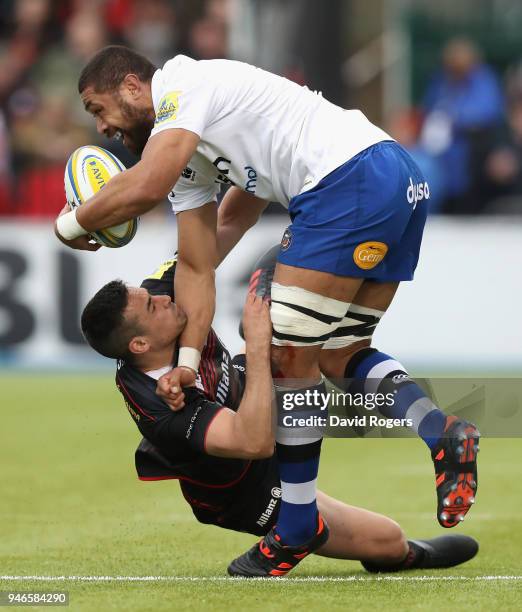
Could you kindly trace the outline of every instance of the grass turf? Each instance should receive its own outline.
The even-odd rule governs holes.
[[[174,482],[141,483],[136,479],[132,454],[140,437],[123,404],[109,374],[78,377],[29,375],[0,376],[3,404],[0,455],[0,576],[132,576],[197,577],[197,581],[144,582],[0,581],[0,590],[69,590],[71,610],[281,610],[301,606],[311,610],[338,609],[436,610],[450,607],[459,610],[520,610],[522,581],[475,580],[401,581],[372,579],[358,563],[310,557],[291,575],[297,579],[316,576],[354,578],[353,581],[302,582],[290,579],[274,582],[223,580],[228,562],[254,542],[251,536],[197,524]],[[417,439],[358,440],[326,440],[323,450],[319,481],[321,489],[348,502],[382,512],[398,520],[410,537],[429,537],[449,532],[440,528],[434,519],[435,497],[431,462],[425,446]],[[518,486],[521,440],[486,439],[481,442],[478,503],[455,533],[466,533],[477,538],[482,546],[477,559],[459,568],[429,572],[434,577],[521,575],[522,517],[519,512],[522,494]],[[429,573],[419,571],[402,574],[410,579]]]

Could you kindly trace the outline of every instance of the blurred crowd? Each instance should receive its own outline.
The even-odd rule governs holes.
[[[64,163],[75,148],[84,144],[99,144],[110,149],[128,165],[134,161],[126,150],[115,141],[107,141],[96,134],[92,118],[86,114],[77,92],[77,81],[80,70],[93,53],[107,44],[125,44],[143,53],[158,66],[177,53],[185,53],[197,58],[227,57],[228,0],[193,0],[189,1],[156,0],[0,0],[0,215],[47,216],[54,217],[64,202],[63,181]]]
[[[388,131],[408,149],[428,178],[430,186],[430,211],[451,214],[481,214],[522,213],[522,66],[513,65],[504,75],[497,74],[481,57],[480,51],[469,38],[457,38],[449,41],[442,50],[440,67],[429,81],[420,105],[416,108],[398,112],[389,120]]]
[[[83,144],[100,144],[112,150],[128,166],[134,161],[119,143],[100,139],[77,94],[77,78],[82,67],[94,52],[109,43],[126,44],[145,54],[158,66],[177,53],[185,53],[198,59],[225,57],[248,60],[302,82],[307,80],[301,64],[288,54],[289,45],[276,47],[273,66],[260,59],[268,48],[264,31],[250,27],[261,10],[264,20],[257,20],[268,32],[290,26],[277,16],[283,3],[309,18],[314,2],[267,0],[261,5],[253,0],[92,0],[0,0],[0,194],[0,215],[54,217],[63,205],[63,166],[73,150]],[[387,130],[410,151],[430,182],[430,205],[432,213],[463,214],[522,212],[522,68],[515,65],[503,75],[497,74],[481,57],[479,49],[468,38],[450,40],[442,51],[440,67],[427,84],[421,104],[414,108],[401,111],[388,118]],[[325,70],[320,69],[310,84],[313,88],[326,89],[318,81]],[[259,41],[256,60],[254,47],[244,46],[257,37]],[[330,81],[341,80],[340,69],[328,77]],[[253,8],[250,15],[240,9],[248,4]],[[251,34],[238,37],[237,31]],[[232,15],[237,26],[232,29]]]

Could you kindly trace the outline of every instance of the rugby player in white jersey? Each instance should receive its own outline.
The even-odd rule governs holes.
[[[193,384],[215,307],[214,269],[256,221],[269,201],[278,201],[289,209],[291,223],[283,237],[271,290],[272,358],[278,366],[277,385],[287,396],[290,391],[315,399],[324,388],[323,376],[345,378],[347,390],[353,379],[370,391],[393,389],[398,392],[390,416],[411,418],[413,427],[431,450],[436,472],[438,520],[446,528],[458,524],[472,505],[477,487],[476,464],[478,432],[473,425],[442,413],[409,377],[400,363],[370,346],[372,333],[394,296],[400,281],[411,280],[417,263],[429,196],[429,186],[408,153],[358,111],[338,108],[317,93],[249,65],[226,60],[197,61],[178,55],[157,70],[147,59],[126,48],[112,46],[99,51],[82,71],[78,87],[86,109],[95,117],[99,132],[109,137],[120,135],[128,148],[141,154],[141,161],[112,180],[88,205],[58,216],[55,233],[68,247],[92,250],[87,234],[144,214],[168,195],[177,216],[179,261],[174,287],[189,321],[181,336],[178,366],[158,381],[158,387],[174,409],[182,407],[180,387]],[[279,427],[275,438],[281,480],[282,500],[277,524],[257,546],[237,559],[230,571],[238,575],[281,575],[328,540],[328,528],[316,509],[316,480],[321,442],[319,430]],[[218,211],[215,200],[222,183],[230,186]],[[313,403],[294,412],[313,416],[321,407]]]

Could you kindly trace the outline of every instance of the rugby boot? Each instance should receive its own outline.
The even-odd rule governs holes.
[[[453,527],[463,520],[466,514],[474,503],[478,484],[477,471],[477,456],[479,449],[478,445],[480,434],[475,425],[455,417],[448,417],[444,434],[431,452],[435,470],[437,499],[437,520],[442,527],[449,528]]]
[[[281,539],[275,532],[274,528],[256,544],[246,552],[231,562],[227,571],[232,576],[273,578],[284,576],[306,557],[322,546],[328,540],[329,532],[328,526],[322,517],[318,514],[318,526],[316,534],[305,544],[298,546],[286,546],[281,543]]]
[[[453,567],[469,561],[477,554],[479,547],[477,541],[466,535],[446,535],[426,540],[408,540],[409,550],[405,559],[399,563],[391,564],[368,561],[360,561],[364,568],[371,573],[404,571],[410,569],[432,569]]]

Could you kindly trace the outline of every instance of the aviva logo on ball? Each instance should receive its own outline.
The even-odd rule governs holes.
[[[111,177],[108,170],[103,164],[99,157],[89,157],[84,160],[85,166],[85,171],[91,186],[94,192],[98,191],[105,186]]]
[[[125,169],[122,163],[110,152],[100,147],[94,146],[83,146],[74,151],[67,162],[64,179],[67,203],[73,208],[83,205],[89,205],[89,200],[97,193],[106,186],[111,179]],[[138,219],[132,219],[127,222],[91,233],[92,238],[101,245],[113,248],[117,248],[128,244],[136,233],[138,225]]]

